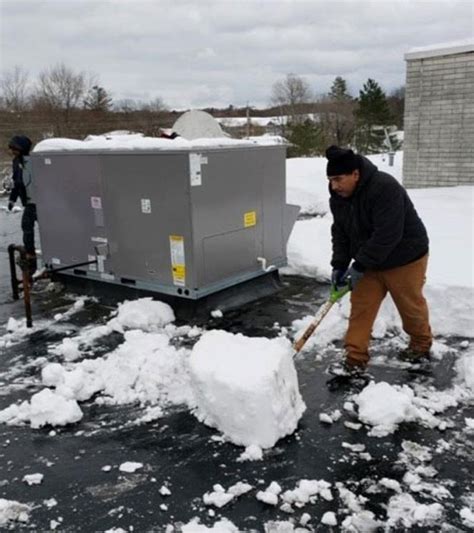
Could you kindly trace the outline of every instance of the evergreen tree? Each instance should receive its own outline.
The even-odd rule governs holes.
[[[288,157],[294,157],[313,156],[323,154],[326,145],[323,133],[321,127],[310,119],[306,119],[303,123],[290,124],[288,125],[290,132],[288,139],[292,145],[288,151]]]
[[[104,88],[95,84],[89,91],[84,101],[84,107],[89,110],[102,112],[110,110],[112,103],[112,99]]]
[[[354,103],[353,99],[347,90],[347,83],[342,77],[338,76],[334,80],[328,95],[328,100],[329,107],[324,119],[327,135],[330,142],[339,146],[343,146],[351,144],[354,130],[354,118],[353,111]]]
[[[341,77],[337,76],[334,80],[330,90],[329,97],[332,101],[339,102],[346,102],[351,100],[352,98],[347,91],[347,84],[345,80]]]
[[[373,153],[380,152],[384,147],[386,137],[384,128],[390,126],[393,122],[386,96],[379,84],[374,80],[369,78],[363,87],[359,94],[358,107],[355,113],[356,117],[356,147],[360,153]]]

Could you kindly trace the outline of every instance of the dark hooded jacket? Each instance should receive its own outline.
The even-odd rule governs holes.
[[[10,202],[15,203],[19,197],[24,207],[31,199],[28,194],[27,186],[28,188],[31,184],[31,166],[28,158],[32,145],[31,141],[28,137],[21,135],[13,137],[9,143],[9,147],[14,148],[20,151],[20,155],[15,157],[12,162],[12,174],[13,186],[9,198]],[[26,166],[26,173],[24,171]],[[27,183],[24,182],[26,178]]]
[[[393,176],[381,171],[365,157],[359,155],[360,161],[360,178],[352,197],[344,198],[330,190],[330,206],[334,221],[331,229],[332,235],[333,254],[331,264],[334,269],[346,270],[353,258],[357,270],[384,270],[405,265],[420,258],[428,252],[429,241],[425,227],[406,191]]]

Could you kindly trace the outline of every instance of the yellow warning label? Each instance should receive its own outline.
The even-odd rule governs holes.
[[[244,227],[251,227],[256,225],[256,211],[252,211],[250,212],[244,213]]]
[[[185,283],[185,265],[176,265],[172,267],[173,275],[173,280],[175,284],[180,284],[184,285]]]
[[[185,266],[184,243],[184,238],[181,236],[171,235],[169,236],[170,242],[170,251],[172,270],[173,284],[180,286],[185,286]]]

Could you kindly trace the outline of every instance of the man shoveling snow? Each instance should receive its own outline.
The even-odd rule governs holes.
[[[330,372],[337,375],[359,375],[364,372],[369,361],[368,349],[372,328],[381,304],[388,292],[391,296],[401,317],[404,331],[410,336],[409,347],[399,354],[402,359],[418,364],[429,359],[432,337],[427,304],[422,292],[428,263],[428,238],[426,229],[405,190],[394,177],[381,171],[365,157],[356,154],[351,150],[332,146],[326,151],[330,196],[330,206],[334,221],[331,229],[332,239],[332,283],[335,290],[348,286],[351,291],[351,310],[345,342],[345,361],[330,366]]]

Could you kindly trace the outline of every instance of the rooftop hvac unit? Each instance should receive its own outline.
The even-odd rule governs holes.
[[[32,158],[43,260],[50,269],[91,261],[88,266],[63,271],[64,279],[81,278],[106,284],[132,286],[137,289],[185,299],[197,300],[262,276],[286,264],[286,244],[299,211],[299,207],[285,204],[285,145],[271,140],[263,144],[251,140],[243,141],[221,138],[189,141],[182,138],[158,139],[129,135],[108,138],[98,137],[83,141],[52,139],[38,143]]]

